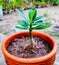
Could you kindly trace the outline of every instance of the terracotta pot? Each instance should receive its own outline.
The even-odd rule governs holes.
[[[32,31],[33,36],[37,36],[42,38],[48,42],[49,42],[49,46],[50,45],[52,49],[51,52],[46,55],[42,57],[34,58],[29,59],[23,58],[19,58],[14,56],[9,53],[8,52],[6,49],[8,46],[10,41],[11,41],[17,37],[25,36],[29,36],[29,32],[28,31],[24,32],[25,31],[17,33],[16,33],[6,38],[3,42],[2,47],[2,51],[4,55],[7,65],[54,65],[55,57],[56,57],[57,45],[55,41],[52,37],[47,34],[40,32],[33,31],[33,33]]]

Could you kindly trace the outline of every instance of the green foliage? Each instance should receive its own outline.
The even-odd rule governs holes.
[[[8,0],[7,4],[8,2],[8,5],[7,10],[8,8],[11,9],[16,9],[14,8],[19,7],[23,5],[23,0]]]
[[[40,1],[41,2],[43,0],[35,0],[36,2]]]
[[[18,23],[20,26],[16,26],[16,28],[20,29],[18,28],[23,29],[27,30],[29,25],[27,22],[28,21],[23,20],[19,20]]]
[[[26,20],[27,20],[27,18],[23,11],[21,10],[16,9],[17,12]]]
[[[4,5],[3,4],[3,0],[0,0],[0,6]]]
[[[19,19],[18,24],[24,27],[28,27],[28,23],[24,20],[20,20]]]
[[[11,9],[14,8],[12,9],[16,8],[16,1],[14,0],[9,0],[8,3],[8,4]]]
[[[23,5],[24,3],[24,1],[22,0],[16,0],[16,6],[19,7]]]
[[[31,6],[31,2],[32,4],[32,6],[37,6],[41,5],[41,2],[46,2],[48,5],[48,3],[51,4],[52,2],[56,2],[59,3],[59,0],[0,0],[0,7],[2,4],[3,9],[7,10],[8,11],[12,9],[24,7],[26,8],[27,5],[28,8],[32,7]],[[26,7],[25,5],[23,4],[26,4]]]
[[[2,32],[2,34],[8,34],[8,32]]]
[[[0,6],[2,6],[2,9],[5,9],[4,4],[4,0],[0,0]]]
[[[43,29],[50,27],[52,25],[49,23],[44,23],[42,22],[40,23],[32,28],[32,29],[36,30]]]
[[[36,21],[43,18],[45,16],[39,16],[35,18],[34,21]]]
[[[14,8],[19,7],[23,6],[23,2],[24,4],[23,0],[0,0],[0,7],[2,4],[3,9],[8,11],[12,9],[16,9]]]
[[[33,25],[44,25],[43,21],[41,20],[34,22]]]
[[[35,4],[39,6],[40,4],[41,6],[41,2],[40,1],[36,1]]]
[[[31,45],[30,49],[31,48],[33,48],[33,43],[32,30],[36,30],[43,29],[50,27],[52,25],[49,23],[45,22],[42,20],[43,16],[38,16],[37,18],[37,10],[33,7],[31,8],[30,9],[28,15],[28,17],[24,15],[26,14],[23,13],[23,11],[16,9],[16,11],[25,19],[23,20],[19,20],[18,23],[20,25],[16,26],[16,28],[25,30],[29,30],[29,31],[30,37],[29,35],[30,39],[29,37]]]
[[[20,26],[19,26],[15,28],[21,29],[21,27],[20,27],[21,25],[24,30],[24,27],[26,31],[26,29],[30,31],[28,32],[32,32],[32,30],[36,30],[43,29],[47,28],[51,26],[51,24],[47,22],[45,22],[42,20],[43,16],[38,16],[37,18],[37,10],[33,7],[31,8],[30,9],[28,15],[28,17],[24,15],[26,14],[23,13],[23,11],[16,9],[16,11],[26,20],[19,20],[18,23]]]
[[[31,10],[29,10],[29,18],[30,22],[34,22],[34,20],[36,17],[37,12],[35,8],[31,8]]]

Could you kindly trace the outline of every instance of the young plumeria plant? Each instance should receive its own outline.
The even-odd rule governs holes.
[[[19,20],[18,22],[19,26],[16,26],[16,28],[25,30],[29,30],[30,37],[29,35],[30,44],[31,48],[35,47],[32,45],[34,45],[32,33],[32,30],[36,30],[43,29],[47,28],[51,26],[51,24],[47,22],[45,22],[42,20],[43,16],[38,16],[37,18],[37,12],[36,8],[32,7],[31,7],[28,14],[28,17],[26,16],[22,10],[20,10],[16,9],[16,11],[25,19],[23,20]]]

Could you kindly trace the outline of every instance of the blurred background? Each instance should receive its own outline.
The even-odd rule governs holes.
[[[4,14],[12,13],[10,12],[15,11],[15,8],[19,8],[24,10],[28,9],[33,6],[37,8],[41,8],[53,6],[59,6],[59,0],[0,0],[0,8],[1,6]]]

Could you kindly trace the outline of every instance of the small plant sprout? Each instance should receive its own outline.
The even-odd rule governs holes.
[[[37,12],[36,8],[32,7],[31,7],[28,13],[28,17],[26,16],[22,10],[20,10],[16,9],[16,11],[25,19],[23,20],[19,20],[18,23],[20,25],[16,26],[16,28],[25,30],[29,30],[29,34],[30,34],[29,38],[30,42],[30,48],[32,49],[34,47],[34,43],[36,42],[33,41],[32,30],[36,30],[43,29],[50,27],[52,25],[48,22],[43,22],[42,18],[44,17],[42,16],[38,16],[37,18]]]

